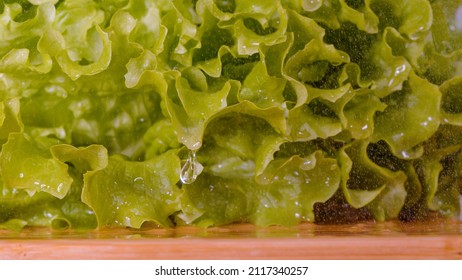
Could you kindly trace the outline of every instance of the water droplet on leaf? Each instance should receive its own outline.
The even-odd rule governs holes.
[[[321,0],[305,0],[302,2],[302,6],[304,10],[311,12],[315,11],[321,7],[323,3],[323,1]]]
[[[190,151],[190,152],[186,161],[181,170],[180,175],[180,179],[183,184],[190,184],[194,182],[197,178],[198,175],[202,172],[203,168],[203,166],[197,161],[196,156],[196,151]]]
[[[144,190],[145,185],[144,178],[142,177],[136,177],[133,181],[135,190]]]

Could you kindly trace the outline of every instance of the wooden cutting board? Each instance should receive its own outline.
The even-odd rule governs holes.
[[[407,223],[395,222],[377,223],[371,222],[352,225],[326,225],[304,224],[294,227],[278,227],[260,228],[247,224],[242,224],[204,229],[192,227],[184,227],[173,229],[148,229],[144,230],[118,229],[104,229],[83,232],[69,231],[56,231],[45,229],[26,229],[20,232],[0,231],[0,259],[177,259],[462,259],[462,223],[458,221],[436,221],[429,223]]]

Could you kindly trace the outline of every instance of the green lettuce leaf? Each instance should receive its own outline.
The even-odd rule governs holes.
[[[169,217],[181,209],[179,203],[181,191],[176,185],[180,167],[180,159],[172,152],[168,152],[150,160],[141,162],[130,162],[118,156],[110,157],[107,166],[102,169],[88,172],[84,174],[84,184],[82,194],[82,201],[92,208],[96,216],[99,227],[110,226],[123,226],[139,228],[146,222],[152,222],[164,226],[170,226],[172,222]]]
[[[371,160],[367,154],[368,141],[357,141],[341,149],[339,156],[339,160],[341,165],[342,177],[342,191],[349,204],[356,208],[364,207],[368,205],[377,220],[384,220],[397,217],[405,202],[406,195],[405,182],[407,178],[404,172],[400,171],[393,171],[378,165]]]
[[[383,29],[387,26],[394,28],[411,40],[418,40],[424,38],[432,25],[433,19],[433,15],[432,8],[429,1],[423,0],[397,1],[387,1],[370,0],[370,6],[376,15],[380,18],[380,22],[379,26]]]
[[[250,101],[259,107],[266,108],[273,106],[282,107],[285,100],[283,94],[286,84],[286,80],[276,77],[272,77],[268,75],[266,67],[263,63],[257,63],[246,77],[238,95],[238,100],[248,100]]]
[[[455,77],[455,78],[447,80],[439,87],[442,95],[441,102],[442,116],[445,123],[453,124],[458,126],[462,125],[462,108],[460,105],[460,91],[462,88],[462,77]]]
[[[20,101],[16,98],[6,100],[0,103],[0,138],[1,144],[5,144],[8,140],[9,134],[16,132],[22,132],[24,128],[23,122],[20,117]]]
[[[10,133],[7,141],[3,146],[0,158],[0,164],[2,177],[5,185],[10,188],[17,188],[26,190],[32,195],[36,192],[46,192],[58,198],[63,198],[69,190],[72,183],[72,179],[67,172],[67,165],[50,154],[49,149],[48,151],[42,147],[25,134],[21,133]]]
[[[389,106],[382,112],[377,114],[376,119],[374,135],[372,137],[373,141],[385,140],[389,145],[392,151],[395,155],[401,158],[412,158],[421,157],[423,150],[419,145],[431,137],[437,130],[441,121],[440,113],[441,93],[438,87],[419,77],[411,72],[408,82],[404,86],[403,90],[394,92],[385,99],[385,103]]]
[[[437,211],[444,216],[457,217],[460,212],[460,205],[457,198],[460,191],[458,185],[457,175],[460,162],[460,153],[458,152],[460,148],[448,147],[449,148],[434,150],[423,156],[421,164],[424,190],[424,205],[430,210]]]
[[[355,24],[358,29],[372,34],[378,32],[379,22],[379,17],[375,14],[371,8],[371,0],[359,1],[348,1],[340,0],[339,3],[341,8],[339,13],[339,17],[341,21],[349,21]]]
[[[371,136],[375,130],[375,117],[376,113],[381,112],[386,109],[386,105],[380,101],[381,100],[374,95],[374,91],[366,89],[359,89],[343,95],[341,99],[334,104],[334,108],[338,115],[343,126],[348,132],[351,137],[355,139],[365,139]]]
[[[270,165],[262,176],[269,178],[270,183],[262,186],[257,186],[254,190],[260,202],[253,206],[255,212],[251,214],[251,219],[254,223],[265,226],[274,224],[289,225],[293,225],[303,221],[314,221],[314,204],[320,202],[324,202],[334,195],[340,184],[340,170],[337,161],[334,159],[324,157],[322,153],[318,151],[306,157],[294,156],[288,159],[276,159],[270,163]]]
[[[453,218],[459,211],[462,135],[461,78],[462,74],[461,1],[425,0],[390,1],[364,0],[271,1],[217,0],[45,0],[11,1],[0,2],[0,227],[18,231],[25,226],[80,229],[125,226],[129,227],[191,225],[208,226],[244,222],[260,225],[295,225],[301,222],[315,222],[316,211],[339,201],[381,220],[391,219],[418,220],[436,213]]]
[[[277,225],[291,226],[303,221],[314,221],[313,205],[318,202],[324,202],[334,194],[339,186],[340,174],[336,159],[322,157],[322,153],[318,152],[305,158],[297,157],[272,161],[267,176],[271,177],[269,183],[261,185],[251,181],[241,179],[212,176],[208,174],[201,175],[195,183],[186,186],[183,198],[183,214],[178,216],[187,223],[193,223],[203,226],[219,225],[234,222],[250,221],[260,226]],[[201,187],[208,184],[208,188]]]

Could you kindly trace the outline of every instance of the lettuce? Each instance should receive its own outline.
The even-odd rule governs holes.
[[[101,0],[27,0],[21,1],[3,1],[0,6],[0,227],[18,231],[27,226],[84,229],[122,226],[127,227],[191,225],[208,226],[247,222],[262,226],[317,222],[317,207],[333,201],[343,201],[349,207],[370,213],[377,220],[422,218],[435,214],[454,218],[459,212],[462,135],[462,36],[461,1],[425,0],[387,1],[369,0],[360,1],[332,0],[312,1],[290,0],[252,2],[240,0]],[[332,221],[343,212],[334,212]]]

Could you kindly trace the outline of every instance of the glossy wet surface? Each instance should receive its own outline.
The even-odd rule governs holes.
[[[2,238],[0,242],[0,258],[7,259],[462,259],[462,224],[458,221],[434,221],[423,223],[404,223],[398,222],[376,223],[372,222],[348,225],[326,225],[304,224],[291,228],[279,227],[258,228],[248,224],[231,225],[206,229],[191,227],[181,227],[174,229],[148,229],[142,230],[120,229],[101,229],[97,231],[76,232],[72,231],[55,231],[44,229],[25,229],[20,232],[0,231]]]
[[[105,228],[98,230],[79,231],[67,230],[54,230],[38,228],[25,228],[22,232],[17,232],[5,230],[0,230],[0,239],[119,239],[144,238],[148,239],[157,238],[266,238],[291,238],[330,237],[341,236],[345,237],[364,236],[415,236],[462,235],[462,223],[459,221],[446,221],[436,220],[428,222],[387,222],[383,223],[377,222],[367,222],[355,224],[331,225],[322,225],[305,223],[294,227],[283,227],[277,226],[262,228],[249,224],[238,224],[208,228],[188,227],[179,227],[174,229],[156,228],[139,229],[119,228]]]

